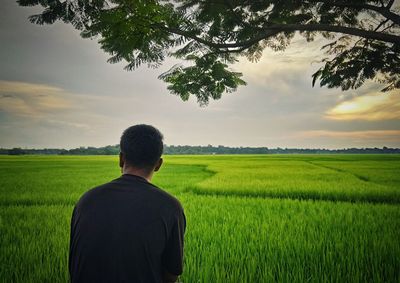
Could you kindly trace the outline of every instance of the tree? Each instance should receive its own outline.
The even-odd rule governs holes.
[[[322,67],[313,74],[312,86],[319,80],[320,86],[345,90],[358,88],[367,80],[373,79],[385,85],[382,91],[386,91],[400,88],[400,15],[398,9],[393,8],[394,0],[344,0],[322,1],[256,0],[246,1],[224,0],[205,0],[201,1],[181,0],[169,1],[153,0],[17,0],[21,6],[41,5],[45,8],[41,14],[31,16],[30,21],[37,24],[51,24],[58,20],[71,24],[81,32],[82,37],[87,38],[97,37],[102,49],[110,54],[109,63],[115,63],[123,60],[127,62],[125,69],[132,70],[145,63],[152,67],[158,67],[166,57],[170,56],[181,59],[186,64],[178,64],[159,77],[167,83],[170,91],[186,101],[193,94],[200,104],[207,104],[210,98],[219,99],[224,92],[236,91],[237,87],[244,84],[241,73],[230,70],[228,64],[232,64],[241,56],[246,56],[249,61],[257,61],[261,56],[264,49],[283,50],[288,46],[297,32],[309,41],[313,41],[317,35],[321,35],[331,42],[322,48],[326,55]]]
[[[8,149],[8,154],[11,155],[21,155],[25,154],[25,151],[23,149],[19,148],[13,148],[9,150]]]

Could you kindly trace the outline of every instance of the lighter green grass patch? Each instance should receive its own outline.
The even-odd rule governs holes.
[[[398,177],[400,158],[396,159],[390,157],[388,161],[379,156],[370,156],[368,160],[357,160],[358,156],[338,162],[335,157],[323,156],[326,161],[315,161],[315,156],[292,156],[291,159],[273,156],[245,157],[225,161],[216,159],[208,164],[208,169],[215,172],[214,176],[194,185],[191,189],[194,193],[201,194],[232,195],[247,196],[329,200],[383,202],[396,203],[400,202],[400,190],[398,185],[400,181]],[[330,167],[326,164],[332,164],[337,167]]]
[[[94,187],[118,178],[121,174],[118,164],[117,157],[103,156],[88,157],[54,156],[24,156],[15,158],[5,157],[0,157],[0,205],[11,205],[18,204],[22,205],[49,204],[71,205],[75,204],[82,194],[88,190]],[[168,191],[174,193],[182,192],[188,187],[213,175],[213,173],[207,170],[205,165],[198,165],[180,164],[165,162],[161,170],[156,173],[152,182],[159,187],[164,188]]]

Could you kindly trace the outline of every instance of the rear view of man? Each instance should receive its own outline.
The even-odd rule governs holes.
[[[163,136],[157,129],[148,125],[135,125],[125,130],[121,138],[120,145],[121,150],[119,164],[122,171],[122,176],[106,184],[97,187],[85,193],[76,205],[72,214],[69,262],[70,282],[175,282],[183,270],[183,242],[186,223],[183,210],[178,200],[150,183],[153,173],[162,166]]]

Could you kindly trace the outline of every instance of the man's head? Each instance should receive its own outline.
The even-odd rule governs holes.
[[[120,157],[120,167],[130,167],[150,173],[158,170],[162,163],[161,157],[163,150],[163,136],[159,130],[149,125],[140,124],[129,127],[123,133],[120,140],[120,148],[121,152]]]

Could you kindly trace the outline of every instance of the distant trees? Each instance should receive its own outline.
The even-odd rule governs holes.
[[[21,155],[26,154],[26,152],[20,148],[12,148],[14,149],[10,149],[6,152],[8,152],[8,155]]]
[[[10,149],[0,148],[0,155],[17,155],[36,154],[55,155],[61,154],[67,150],[63,149],[26,149],[16,148],[18,147]]]
[[[67,155],[118,155],[120,151],[119,146],[120,145],[116,145],[114,146],[108,145],[108,146],[96,148],[97,147],[81,147],[64,151],[60,154]]]
[[[164,145],[164,154],[169,155],[189,155],[194,154],[203,155],[236,154],[400,154],[400,148],[390,148],[386,147],[380,148],[358,148],[336,149],[332,150],[328,149],[313,149],[291,148],[282,148],[252,147],[228,147],[220,145],[216,146],[209,145],[207,146],[192,146],[186,145],[180,146],[169,145]],[[120,151],[119,145],[109,146],[102,147],[81,147],[69,150],[63,149],[20,149],[22,148],[4,149],[0,148],[0,155],[44,154],[47,155],[118,155]]]
[[[220,145],[221,146],[172,146],[174,145],[168,146],[166,145],[164,149],[165,154],[169,154],[173,155],[180,154],[339,154],[391,154],[400,153],[400,149],[396,148],[390,148],[386,147],[380,148],[358,148],[336,149],[313,149],[291,148],[287,148],[247,147],[228,147]]]
[[[278,0],[239,1],[231,0],[214,1],[210,0],[197,1],[187,0],[164,1],[98,0],[92,1],[72,0],[17,0],[21,6],[41,5],[44,9],[42,13],[30,17],[31,22],[39,24],[51,24],[58,20],[71,24],[81,32],[82,37],[98,37],[102,49],[111,55],[109,63],[127,61],[125,69],[132,70],[145,63],[151,67],[158,67],[166,58],[171,56],[182,60],[187,64],[173,66],[170,70],[159,77],[168,84],[169,91],[186,100],[193,94],[200,104],[207,104],[210,99],[219,99],[224,92],[235,91],[238,86],[246,84],[241,78],[242,74],[228,69],[228,64],[236,62],[239,56],[244,56],[251,61],[259,60],[264,49],[283,50],[289,46],[296,32],[309,41],[313,41],[318,33],[330,42],[321,48],[325,50],[326,57],[323,61],[323,66],[313,74],[313,85],[319,80],[320,85],[345,90],[362,86],[368,80],[373,79],[384,84],[383,91],[400,88],[400,12],[393,8],[394,0],[308,0],[304,1]]]

